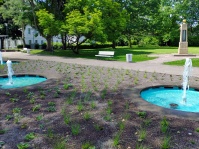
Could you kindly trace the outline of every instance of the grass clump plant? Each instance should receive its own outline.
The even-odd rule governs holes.
[[[13,117],[13,115],[8,115],[10,114],[6,115],[6,120],[8,121],[12,119]]]
[[[40,110],[41,106],[41,104],[38,104],[34,106],[33,105],[32,110],[33,112],[38,111]]]
[[[197,128],[196,129],[195,131],[199,133],[199,127]]]
[[[55,112],[56,111],[56,107],[54,106],[49,106],[48,108],[47,106],[47,111],[50,112]]]
[[[54,133],[52,129],[53,128],[48,128],[47,131],[47,137],[51,138],[51,140],[54,136]]]
[[[147,134],[146,129],[142,128],[138,131],[138,142],[141,142],[146,139]]]
[[[21,143],[17,144],[17,148],[20,149],[26,149],[30,147],[30,144],[26,142],[19,142]]]
[[[22,117],[20,113],[21,113],[22,108],[21,108],[15,107],[17,108],[13,108],[12,112],[13,112],[14,119],[14,123],[18,123]]]
[[[12,112],[14,113],[12,114],[19,113],[20,113],[22,109],[23,108],[21,108],[15,107],[17,108],[13,108]]]
[[[137,115],[142,118],[146,118],[147,113],[144,111],[139,111],[141,112],[136,112]]]
[[[56,138],[53,142],[53,149],[66,149],[66,139],[62,138]]]
[[[160,124],[160,128],[162,133],[166,133],[168,131],[169,123],[166,118],[165,116],[161,121]]]
[[[116,148],[119,144],[121,135],[121,132],[119,132],[114,136],[113,140],[113,144]]]
[[[0,134],[2,134],[6,133],[6,129],[0,129]]]
[[[34,135],[36,134],[32,132],[28,134],[27,134],[24,139],[27,141],[31,141],[32,140],[37,136]]]
[[[83,117],[87,122],[90,118],[91,120],[91,114],[89,112],[85,112],[83,116]]]
[[[34,93],[32,92],[30,92],[27,94],[27,98],[30,99],[34,96]]]
[[[11,96],[11,93],[9,92],[4,93],[8,96]]]
[[[107,121],[111,121],[111,115],[110,114],[106,114],[104,117],[104,120]]]
[[[152,149],[149,147],[147,147],[142,144],[138,143],[138,145],[137,143],[135,149]]]
[[[70,88],[68,87],[72,87],[72,84],[64,83],[63,88],[66,90]]]
[[[83,143],[81,148],[84,149],[95,149],[95,145],[94,147],[88,140],[87,142]]]
[[[43,114],[36,116],[36,120],[39,121],[41,121],[43,118]]]
[[[11,103],[12,102],[16,102],[19,101],[19,98],[18,98],[12,97],[14,98],[10,98]]]
[[[97,131],[99,131],[103,130],[103,127],[101,125],[97,124],[95,124],[94,127]]]
[[[77,105],[77,110],[80,111],[78,112],[83,111],[84,107],[83,103],[80,101],[79,101]]]
[[[145,119],[143,122],[143,126],[146,127],[148,127],[152,122],[152,120],[150,119]]]
[[[55,102],[48,102],[48,106],[55,106],[56,105]]]
[[[78,135],[80,132],[81,131],[80,124],[79,124],[75,123],[77,124],[72,124],[71,127],[71,131],[73,135]]]
[[[67,126],[71,121],[71,115],[64,113],[63,118],[64,116],[64,122]]]
[[[95,109],[96,107],[96,103],[93,101],[91,101],[90,105],[92,109]]]
[[[161,149],[169,149],[171,147],[171,143],[170,140],[171,142],[171,137],[167,136],[165,136],[162,141],[161,145]]]

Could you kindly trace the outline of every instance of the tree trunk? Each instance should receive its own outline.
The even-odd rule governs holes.
[[[0,50],[2,50],[4,46],[4,38],[0,38],[0,47],[1,45]]]
[[[52,41],[52,36],[48,36],[46,37],[47,43],[46,51],[47,50],[48,51],[52,51],[52,46],[51,39]]]
[[[112,48],[115,49],[116,47],[116,43],[114,39],[112,42]]]
[[[33,15],[33,21],[36,29],[39,31],[39,29],[37,23],[37,19],[35,11],[35,4],[33,0],[29,0],[30,5],[31,7],[31,11]]]
[[[79,43],[77,43],[76,46],[73,47],[72,45],[72,49],[75,54],[79,54]]]
[[[25,38],[24,34],[25,28],[24,24],[22,24],[22,31],[21,29],[22,35],[22,40],[23,48],[25,48],[26,47]]]
[[[76,46],[72,48],[72,49],[75,54],[79,54],[79,37],[80,39],[79,35],[76,39]]]
[[[63,33],[61,36],[62,43],[63,47],[63,50],[66,50],[67,46],[66,45],[66,40],[67,36],[66,33]]]
[[[126,38],[128,38],[129,46],[131,48],[132,48],[131,35],[130,35]]]

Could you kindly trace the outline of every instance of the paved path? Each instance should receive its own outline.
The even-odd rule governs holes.
[[[152,60],[141,62],[132,63],[113,61],[109,61],[97,60],[78,58],[69,58],[53,56],[52,56],[30,55],[30,54],[18,52],[2,52],[2,56],[7,58],[14,59],[24,59],[37,60],[54,61],[68,63],[72,63],[85,65],[100,66],[116,68],[120,68],[136,70],[151,72],[155,72],[171,74],[176,75],[182,75],[184,68],[183,66],[175,66],[163,65],[163,62],[179,60],[181,59],[185,59],[186,57],[173,56],[172,54],[156,55],[150,55],[153,56],[158,56],[158,58],[154,60]],[[193,70],[191,75],[197,77],[199,76],[199,68],[196,68],[196,67],[191,70]],[[195,56],[197,57],[192,57],[195,58],[199,58],[199,56]]]

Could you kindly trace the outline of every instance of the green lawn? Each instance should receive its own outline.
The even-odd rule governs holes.
[[[169,65],[184,66],[185,62],[185,58],[184,60],[173,61],[169,62],[165,62],[164,64]],[[195,67],[199,67],[199,59],[197,58],[192,58],[192,66]]]
[[[137,62],[149,60],[157,58],[155,57],[148,57],[149,54],[170,54],[177,53],[178,51],[178,47],[158,47],[153,46],[143,47],[133,46],[133,48],[125,47],[118,47],[115,49],[110,48],[98,49],[82,49],[80,50],[80,54],[75,54],[70,50],[56,50],[52,53],[53,52],[49,52],[42,50],[33,50],[32,49],[31,54],[33,54],[50,55],[66,57],[85,58],[92,59],[96,59],[95,55],[98,54],[98,51],[115,51],[115,55],[113,59],[113,60],[120,61],[125,61],[126,59],[126,54],[133,54],[133,62]],[[199,54],[199,47],[189,47],[189,53],[195,54]]]

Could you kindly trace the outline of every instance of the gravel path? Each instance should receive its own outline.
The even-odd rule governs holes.
[[[33,55],[25,53],[19,52],[2,52],[3,59],[5,57],[9,59],[27,59],[36,60],[38,59],[48,61],[52,61],[68,63],[72,63],[86,65],[96,66],[100,66],[107,67],[116,68],[120,69],[120,68],[133,70],[137,70],[151,72],[163,73],[175,75],[182,75],[183,71],[183,66],[175,66],[163,65],[163,62],[172,61],[183,59],[187,58],[185,57],[187,56],[175,56],[172,54],[151,55],[149,56],[155,56],[159,57],[157,59],[141,62],[131,63],[125,62],[111,61],[95,60],[91,59],[75,58],[70,58],[53,56],[49,56]],[[199,73],[199,68],[193,68],[193,71],[191,75],[197,77]],[[192,58],[199,58],[199,56],[195,56],[197,57],[189,57]]]

